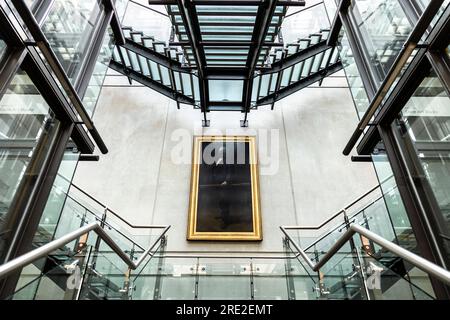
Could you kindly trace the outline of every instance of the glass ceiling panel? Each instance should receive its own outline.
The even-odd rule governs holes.
[[[248,59],[249,47],[238,47],[222,45],[220,46],[208,46],[208,42],[235,42],[239,41],[246,42],[250,42],[252,38],[255,27],[255,22],[259,6],[244,6],[196,5],[195,8],[199,24],[205,57],[208,65],[221,66],[235,66],[242,67]],[[276,41],[280,25],[283,17],[286,13],[286,7],[277,5],[274,15],[270,20],[271,22],[266,36],[264,42],[272,42]],[[168,11],[172,14],[172,18],[177,28],[177,35],[180,40],[184,41],[188,41],[189,37],[186,32],[178,7],[179,6],[168,6]],[[257,62],[259,66],[263,65],[270,51],[269,47],[263,47],[259,53]],[[185,52],[191,64],[195,60],[192,49],[185,47]]]
[[[226,22],[236,22],[234,23],[245,22],[254,23],[256,17],[254,16],[199,16],[198,19],[200,24],[204,22],[219,22],[217,23]],[[182,22],[181,17],[180,20]]]
[[[209,32],[222,33],[237,32],[252,33],[254,28],[253,27],[237,26],[202,26],[201,24],[200,28],[202,32]],[[274,32],[275,28],[273,27],[269,29],[272,29]],[[180,27],[180,31],[182,30]]]
[[[209,65],[218,66],[222,65],[233,66],[244,66],[246,63],[246,61],[241,61],[243,62],[237,61],[211,61],[207,64]]]
[[[207,41],[251,41],[252,36],[250,35],[231,34],[215,35],[207,35],[203,34],[202,36],[202,40]],[[243,43],[246,44],[248,43]]]
[[[243,13],[256,14],[257,10],[258,10],[258,6],[219,6],[201,5],[197,5],[196,8],[198,14],[200,14],[206,12],[228,13]]]

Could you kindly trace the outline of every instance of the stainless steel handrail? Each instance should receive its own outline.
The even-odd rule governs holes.
[[[164,229],[160,236],[153,243],[140,257],[135,263],[129,257],[104,230],[99,223],[92,223],[76,230],[58,239],[54,240],[43,246],[29,252],[0,266],[0,280],[12,272],[29,264],[42,257],[46,256],[57,249],[60,248],[78,238],[93,231],[97,233],[100,238],[107,243],[110,248],[127,264],[129,268],[133,270],[137,269],[147,256],[153,256],[152,250],[172,226],[152,226],[156,229]]]
[[[315,263],[309,258],[305,252],[292,238],[284,227],[280,227],[281,230],[292,244],[298,252],[296,257],[301,256],[311,269],[316,272],[323,266],[337,253],[340,248],[356,234],[360,234],[376,243],[387,250],[402,258],[431,276],[440,280],[450,286],[450,272],[447,270],[413,253],[359,225],[350,223],[349,228],[317,263]],[[289,230],[293,230],[291,226]]]

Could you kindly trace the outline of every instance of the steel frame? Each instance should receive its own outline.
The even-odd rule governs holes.
[[[445,267],[450,268],[449,253],[445,251],[440,229],[442,214],[427,179],[416,179],[425,176],[417,157],[411,153],[411,142],[401,136],[398,131],[400,127],[393,125],[401,111],[425,77],[430,68],[434,70],[449,95],[450,93],[450,62],[444,51],[450,42],[450,8],[448,6],[432,30],[429,25],[444,1],[431,1],[430,5],[422,12],[416,0],[406,3],[402,3],[402,7],[409,20],[415,27],[382,84],[374,87],[368,84],[368,79],[373,79],[373,69],[364,62],[368,59],[365,50],[357,50],[361,41],[359,31],[354,28],[352,13],[340,2],[340,10],[335,18],[331,34],[336,35],[342,24],[349,38],[357,66],[366,88],[366,92],[371,102],[369,109],[363,117],[357,129],[344,150],[344,154],[348,155],[358,141],[362,132],[367,130],[357,146],[358,155],[369,155],[380,147],[380,140],[390,162],[398,188],[407,212],[422,255],[431,261]],[[450,296],[449,288],[441,283],[432,280],[433,287],[438,298],[447,300]],[[416,54],[401,74],[399,80],[395,81],[414,49]],[[425,43],[419,43],[425,34],[429,34]],[[330,42],[337,36],[330,36]]]
[[[45,207],[63,156],[68,147],[73,146],[69,139],[74,140],[78,152],[89,154],[94,153],[94,141],[104,154],[108,151],[91,119],[84,108],[81,98],[84,94],[94,67],[106,29],[110,24],[115,33],[115,39],[121,44],[121,30],[112,0],[103,0],[104,10],[100,12],[83,61],[79,78],[72,84],[63,70],[41,29],[43,23],[54,0],[36,1],[31,9],[21,0],[11,0],[19,16],[5,4],[0,4],[0,33],[7,46],[6,56],[0,61],[0,98],[2,97],[20,67],[25,71],[53,112],[57,120],[57,128],[52,140],[39,143],[37,147],[44,147],[41,152],[35,151],[29,167],[34,170],[32,175],[24,179],[19,187],[19,191],[8,212],[10,235],[6,240],[7,245],[0,258],[2,262],[11,260],[29,250]],[[20,274],[20,270],[0,282],[0,297],[7,297],[13,292]],[[15,20],[23,22],[32,38],[25,40],[16,28]]]

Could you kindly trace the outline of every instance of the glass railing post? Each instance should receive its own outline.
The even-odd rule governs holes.
[[[87,249],[86,255],[80,257],[80,263],[78,264],[80,268],[82,267],[83,269],[81,273],[81,278],[79,279],[79,283],[78,287],[76,291],[76,295],[74,300],[80,300],[81,297],[82,299],[82,293],[85,287],[88,286],[89,270],[89,262],[91,258],[92,254],[92,247],[90,246],[85,248]]]
[[[367,281],[364,269],[364,264],[361,258],[358,246],[356,245],[353,237],[349,240],[351,251],[355,253],[353,256],[353,262],[354,260],[353,266],[355,274],[360,274],[360,280],[361,286],[360,290],[361,294],[361,297],[365,297],[365,299],[370,300],[370,296],[367,285]],[[348,230],[350,227],[350,221],[347,212],[344,208],[343,213],[345,224],[345,228]],[[367,221],[367,220],[364,214],[364,220]]]
[[[199,281],[200,275],[199,277],[200,259],[198,258],[196,258],[195,273],[195,284],[194,293],[195,291],[194,299],[197,300],[198,300],[199,294]]]

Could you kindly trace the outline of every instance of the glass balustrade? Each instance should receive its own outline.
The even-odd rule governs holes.
[[[337,251],[316,274],[309,268],[309,274],[315,285],[315,292],[319,299],[416,299],[422,300],[434,299],[434,294],[428,275],[411,264],[396,256],[368,239],[356,234]],[[368,195],[364,198],[370,198],[369,203],[362,207],[354,203],[352,210],[347,211],[348,223],[356,223],[386,239],[388,239],[410,251],[417,252],[417,243],[401,202],[399,204],[398,192],[392,173],[383,161],[381,155],[377,162],[379,178],[383,178],[380,188],[373,191],[375,197]],[[314,263],[319,262],[335,243],[347,230],[347,224],[341,214],[339,225],[335,218],[328,224],[335,224],[331,229],[325,225],[322,229],[323,235],[318,230],[305,230],[288,229],[291,240],[300,246]],[[299,258],[299,264],[308,269],[304,261]],[[316,232],[316,241],[311,235],[312,231]],[[297,253],[296,249],[291,245],[292,252]],[[363,198],[359,202],[368,202]],[[374,273],[379,271],[375,278]]]

